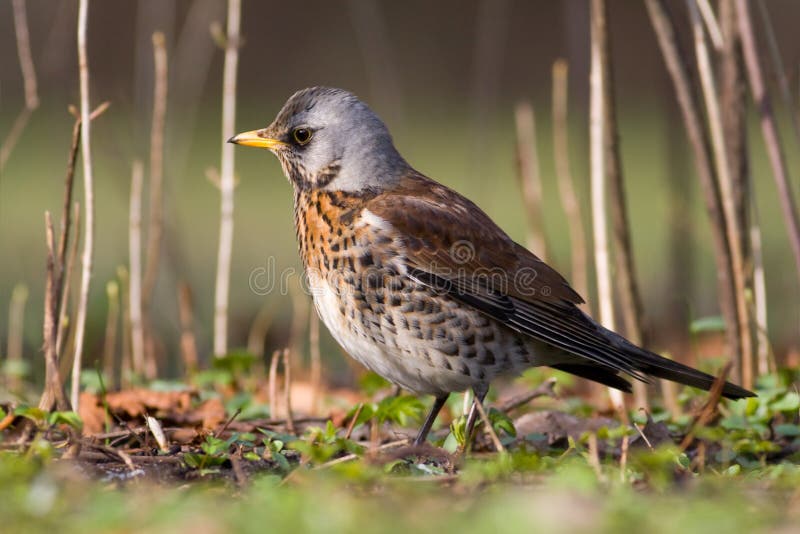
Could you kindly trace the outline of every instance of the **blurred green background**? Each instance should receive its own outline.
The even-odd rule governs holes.
[[[570,151],[572,170],[584,208],[584,223],[588,229],[588,3],[584,1],[342,1],[270,2],[244,1],[236,131],[266,127],[290,93],[307,85],[337,85],[359,94],[386,121],[402,154],[419,170],[472,198],[518,241],[525,242],[525,218],[515,170],[513,104],[530,99],[536,112],[544,195],[544,224],[550,244],[550,262],[568,276],[570,244],[553,172],[550,111],[552,62],[565,57],[570,65]],[[96,258],[88,321],[86,362],[91,366],[101,352],[106,309],[105,284],[128,259],[127,226],[131,165],[136,157],[148,162],[153,76],[151,33],[164,31],[170,58],[165,167],[165,236],[153,312],[156,331],[170,358],[177,358],[179,328],[175,285],[185,279],[194,291],[198,342],[204,360],[210,352],[220,195],[206,177],[206,168],[219,167],[222,54],[208,30],[215,21],[224,22],[224,3],[212,0],[130,1],[93,1],[90,12],[89,43],[93,105],[108,99],[113,105],[92,127],[96,190]],[[715,272],[707,220],[677,106],[643,4],[626,0],[608,2],[623,159],[636,264],[643,293],[647,325],[656,351],[684,346],[690,320],[717,313]],[[66,107],[79,101],[75,41],[76,1],[35,0],[27,3],[33,55],[42,100],[0,176],[0,354],[5,352],[10,294],[17,283],[31,290],[24,323],[25,356],[39,362],[45,259],[43,212],[60,215],[64,171],[73,120]],[[251,290],[250,275],[275,263],[276,270],[300,269],[294,237],[290,188],[272,155],[260,150],[236,150],[237,177],[234,256],[231,284],[230,346],[244,346],[253,317],[267,300],[277,312],[268,348],[282,347],[291,315],[291,298],[277,290],[262,296]],[[760,133],[751,109],[751,166],[763,232],[771,337],[780,356],[798,347],[800,291]],[[0,139],[6,135],[24,102],[9,1],[0,2]],[[793,0],[766,1],[796,89],[800,42],[795,36],[800,4]],[[797,187],[800,159],[782,106],[778,102],[791,174]],[[690,36],[682,2],[673,2],[687,49]],[[342,367],[336,350],[325,350],[331,366]],[[75,186],[76,199],[83,198],[79,171]],[[324,347],[334,347],[325,332]]]

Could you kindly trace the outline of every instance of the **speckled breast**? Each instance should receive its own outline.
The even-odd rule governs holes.
[[[390,381],[412,391],[436,394],[461,390],[492,380],[497,374],[521,371],[531,365],[529,340],[476,311],[411,279],[406,273],[403,238],[365,208],[363,197],[336,192],[316,191],[298,191],[295,200],[295,221],[300,252],[307,272],[309,288],[320,316],[335,339],[356,360]]]

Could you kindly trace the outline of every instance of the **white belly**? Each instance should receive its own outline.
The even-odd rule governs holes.
[[[364,366],[391,382],[411,391],[422,393],[440,394],[444,392],[465,390],[473,385],[474,380],[418,357],[413,346],[421,341],[403,336],[386,336],[380,344],[374,340],[375,332],[369,332],[360,321],[349,320],[347,316],[348,310],[342,313],[340,297],[329,281],[318,275],[309,271],[309,283],[316,309],[320,317],[336,341],[344,348],[347,353]]]

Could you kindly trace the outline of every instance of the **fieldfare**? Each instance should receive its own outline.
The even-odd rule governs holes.
[[[313,86],[292,95],[269,127],[233,136],[232,143],[269,149],[277,156],[294,192],[294,221],[301,256],[318,313],[337,342],[356,360],[391,382],[414,392],[435,395],[435,402],[414,443],[421,445],[450,393],[472,388],[478,403],[483,401],[492,380],[499,375],[515,374],[533,366],[548,366],[630,393],[631,385],[620,373],[642,381],[657,377],[708,390],[715,377],[644,350],[600,325],[576,306],[584,301],[558,272],[513,240],[470,200],[416,171],[397,151],[387,127],[363,102],[345,90]],[[721,393],[732,400],[755,394],[728,382]],[[467,423],[468,436],[477,415],[474,404]]]

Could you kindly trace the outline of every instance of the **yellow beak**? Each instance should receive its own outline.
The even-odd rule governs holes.
[[[247,146],[270,149],[279,149],[289,145],[288,144],[273,138],[266,137],[263,135],[266,130],[254,130],[252,131],[244,132],[231,137],[228,142],[240,145]]]

